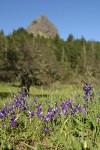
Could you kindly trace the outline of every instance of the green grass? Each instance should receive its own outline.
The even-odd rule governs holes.
[[[16,93],[18,91],[18,87],[16,86],[10,85],[12,84],[6,84],[8,83],[4,84],[6,83],[1,83],[0,86],[0,107],[4,102],[11,101],[9,100],[13,97],[14,93]]]
[[[52,119],[45,123],[44,124],[43,119],[39,119],[36,115],[32,118],[29,118],[29,114],[27,110],[23,113],[19,108],[15,108],[16,115],[18,122],[17,126],[11,127],[11,118],[14,116],[9,115],[3,120],[0,121],[0,148],[3,150],[7,149],[6,148],[14,150],[17,149],[25,150],[29,149],[38,150],[99,150],[100,144],[100,122],[97,121],[97,115],[100,111],[100,104],[99,100],[100,96],[99,89],[99,87],[94,86],[93,93],[94,91],[94,97],[93,102],[88,105],[86,109],[86,117],[85,119],[83,113],[77,112],[75,116],[71,116],[70,113],[70,109],[67,117],[63,115],[62,117],[55,116],[52,125]],[[43,115],[45,115],[47,111],[48,107],[48,104],[46,104],[45,100],[49,100],[50,102],[50,107],[54,107],[55,106],[54,102],[58,102],[58,104],[59,108],[63,100],[68,100],[70,97],[74,102],[73,106],[74,105],[78,103],[80,103],[82,107],[84,103],[83,95],[83,91],[82,89],[83,85],[62,85],[57,83],[47,89],[42,87],[31,87],[29,96],[26,100],[25,105],[29,104],[30,110],[38,111],[36,107],[38,104],[42,104],[43,108]],[[17,82],[17,84],[0,84],[0,93],[1,93],[0,107],[1,109],[4,103],[9,103],[13,101],[14,94],[18,92],[20,89]],[[46,127],[50,128],[48,134],[44,133],[44,128]],[[33,104],[34,97],[38,98],[37,104]],[[2,127],[2,124],[6,124],[6,127]]]
[[[73,85],[74,86],[70,85],[62,85],[56,84],[48,88],[47,89],[41,86],[42,87],[35,86],[31,86],[30,91],[30,97],[35,97],[35,96],[43,98],[49,98],[53,100],[53,99],[58,97],[61,98],[67,98],[74,97],[76,95],[81,93],[81,90],[80,89],[82,86],[81,87]],[[1,83],[0,86],[0,99],[2,100],[6,100],[7,97],[11,97],[12,96],[20,90],[22,89],[19,87],[19,83],[9,84],[11,83],[5,84],[6,83]]]

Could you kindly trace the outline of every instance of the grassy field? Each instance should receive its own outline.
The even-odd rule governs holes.
[[[48,89],[43,87],[36,87],[32,86],[30,90],[29,96],[27,97],[24,92],[17,92],[21,90],[17,83],[15,84],[6,84],[2,83],[0,86],[0,149],[4,150],[8,149],[9,150],[25,150],[29,149],[38,150],[99,150],[100,146],[100,92],[99,87],[93,85],[93,88],[91,85],[62,85],[58,83],[54,84],[55,85],[49,87]],[[83,91],[83,86],[85,87]]]
[[[53,84],[55,85],[48,87],[50,88],[45,88],[41,86],[42,87],[32,86],[31,85],[29,96],[30,94],[31,99],[33,97],[39,97],[43,99],[48,98],[50,98],[52,100],[56,98],[68,98],[72,97],[70,98],[77,96],[77,95],[82,93],[83,91],[81,90],[82,86],[81,84],[81,86],[71,85],[62,85],[58,83],[57,84]],[[21,90],[21,86],[20,88],[19,83],[9,84],[11,83],[5,84],[6,83],[1,83],[0,86],[0,100],[1,98],[0,103],[1,103],[5,101],[7,101],[7,99],[9,99],[14,96],[14,94]]]

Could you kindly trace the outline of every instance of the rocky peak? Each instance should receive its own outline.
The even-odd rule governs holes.
[[[28,27],[27,30],[29,33],[33,33],[34,37],[35,36],[38,34],[39,34],[47,38],[51,37],[55,37],[58,33],[59,36],[59,34],[56,28],[53,24],[53,22],[52,24],[46,16],[40,16],[37,20],[33,20]]]

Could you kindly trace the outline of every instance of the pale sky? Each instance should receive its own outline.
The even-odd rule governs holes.
[[[12,33],[12,32],[20,27],[22,27],[26,29],[32,20],[37,19],[40,15],[44,15],[47,16],[50,21],[55,25],[59,32],[61,38],[65,39],[65,41],[70,33],[76,38],[80,38],[83,36],[88,40],[93,40],[100,41],[100,0],[0,0],[0,30],[3,30],[6,35]]]

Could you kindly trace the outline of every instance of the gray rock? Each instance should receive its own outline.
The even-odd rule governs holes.
[[[52,37],[52,38],[56,36],[56,35],[60,35],[59,34],[55,26],[49,21],[47,17],[43,16],[40,16],[37,20],[33,20],[29,26],[28,26],[27,30],[29,33],[33,33],[34,36],[37,36],[38,34],[47,38]]]

